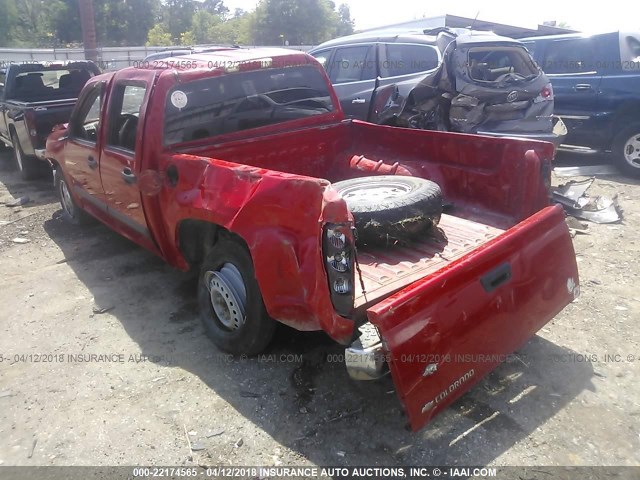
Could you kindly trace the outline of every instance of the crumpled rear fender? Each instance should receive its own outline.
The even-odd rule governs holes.
[[[352,337],[353,321],[339,316],[334,312],[322,259],[321,241],[323,222],[348,222],[350,217],[344,201],[334,194],[327,180],[285,173],[208,158],[182,154],[172,156],[171,162],[178,171],[179,179],[174,189],[164,189],[169,198],[163,199],[163,205],[169,206],[167,229],[177,232],[180,222],[187,219],[199,220],[219,225],[242,238],[248,247],[253,260],[256,275],[268,313],[274,318],[299,330],[323,330],[339,342],[345,343]]]

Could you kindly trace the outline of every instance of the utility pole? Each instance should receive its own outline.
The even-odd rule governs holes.
[[[79,0],[79,7],[83,38],[83,42],[85,55],[85,59],[97,62],[97,47],[95,21],[95,18],[92,0]]]

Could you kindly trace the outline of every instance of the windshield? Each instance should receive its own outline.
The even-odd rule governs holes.
[[[166,103],[164,137],[165,144],[175,144],[298,119],[330,112],[334,109],[324,77],[314,66],[305,66],[274,69],[267,69],[236,73],[218,77],[214,77],[179,85],[169,92]]]
[[[40,101],[73,98],[77,98],[82,88],[86,82],[93,75],[87,70],[58,68],[54,69],[32,70],[20,73],[15,77],[11,97],[13,99],[28,102],[36,102]]]
[[[539,74],[539,70],[530,56],[524,48],[518,47],[477,47],[469,50],[468,59],[469,74],[471,79],[480,82],[490,82],[502,85],[535,79]]]

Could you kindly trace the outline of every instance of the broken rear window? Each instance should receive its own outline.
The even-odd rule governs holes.
[[[516,47],[478,47],[470,49],[468,55],[468,65],[470,77],[474,80],[480,82],[513,83],[524,80],[530,80],[536,78],[539,74],[539,70],[530,56],[524,48]]]
[[[334,110],[329,91],[323,75],[315,67],[304,66],[275,69],[266,69],[229,74],[219,77],[213,77],[178,85],[169,92],[166,100],[164,138],[165,144],[175,144],[298,119],[310,116],[325,114]]]

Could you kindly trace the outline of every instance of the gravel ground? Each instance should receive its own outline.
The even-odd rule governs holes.
[[[23,183],[9,166],[10,155],[0,153],[0,203],[27,195],[32,202],[18,208],[0,207],[0,306],[0,465],[460,465],[640,465],[640,346],[637,330],[640,317],[640,182],[617,176],[598,178],[590,193],[618,196],[625,213],[624,222],[613,225],[589,224],[588,233],[574,238],[582,282],[582,296],[554,319],[520,351],[522,358],[503,364],[418,434],[409,432],[390,379],[364,384],[351,381],[337,358],[343,350],[320,333],[298,333],[282,327],[266,356],[232,360],[212,347],[196,317],[194,277],[177,271],[103,226],[75,227],[64,223],[50,182]],[[13,243],[15,238],[27,239],[28,243]]]

